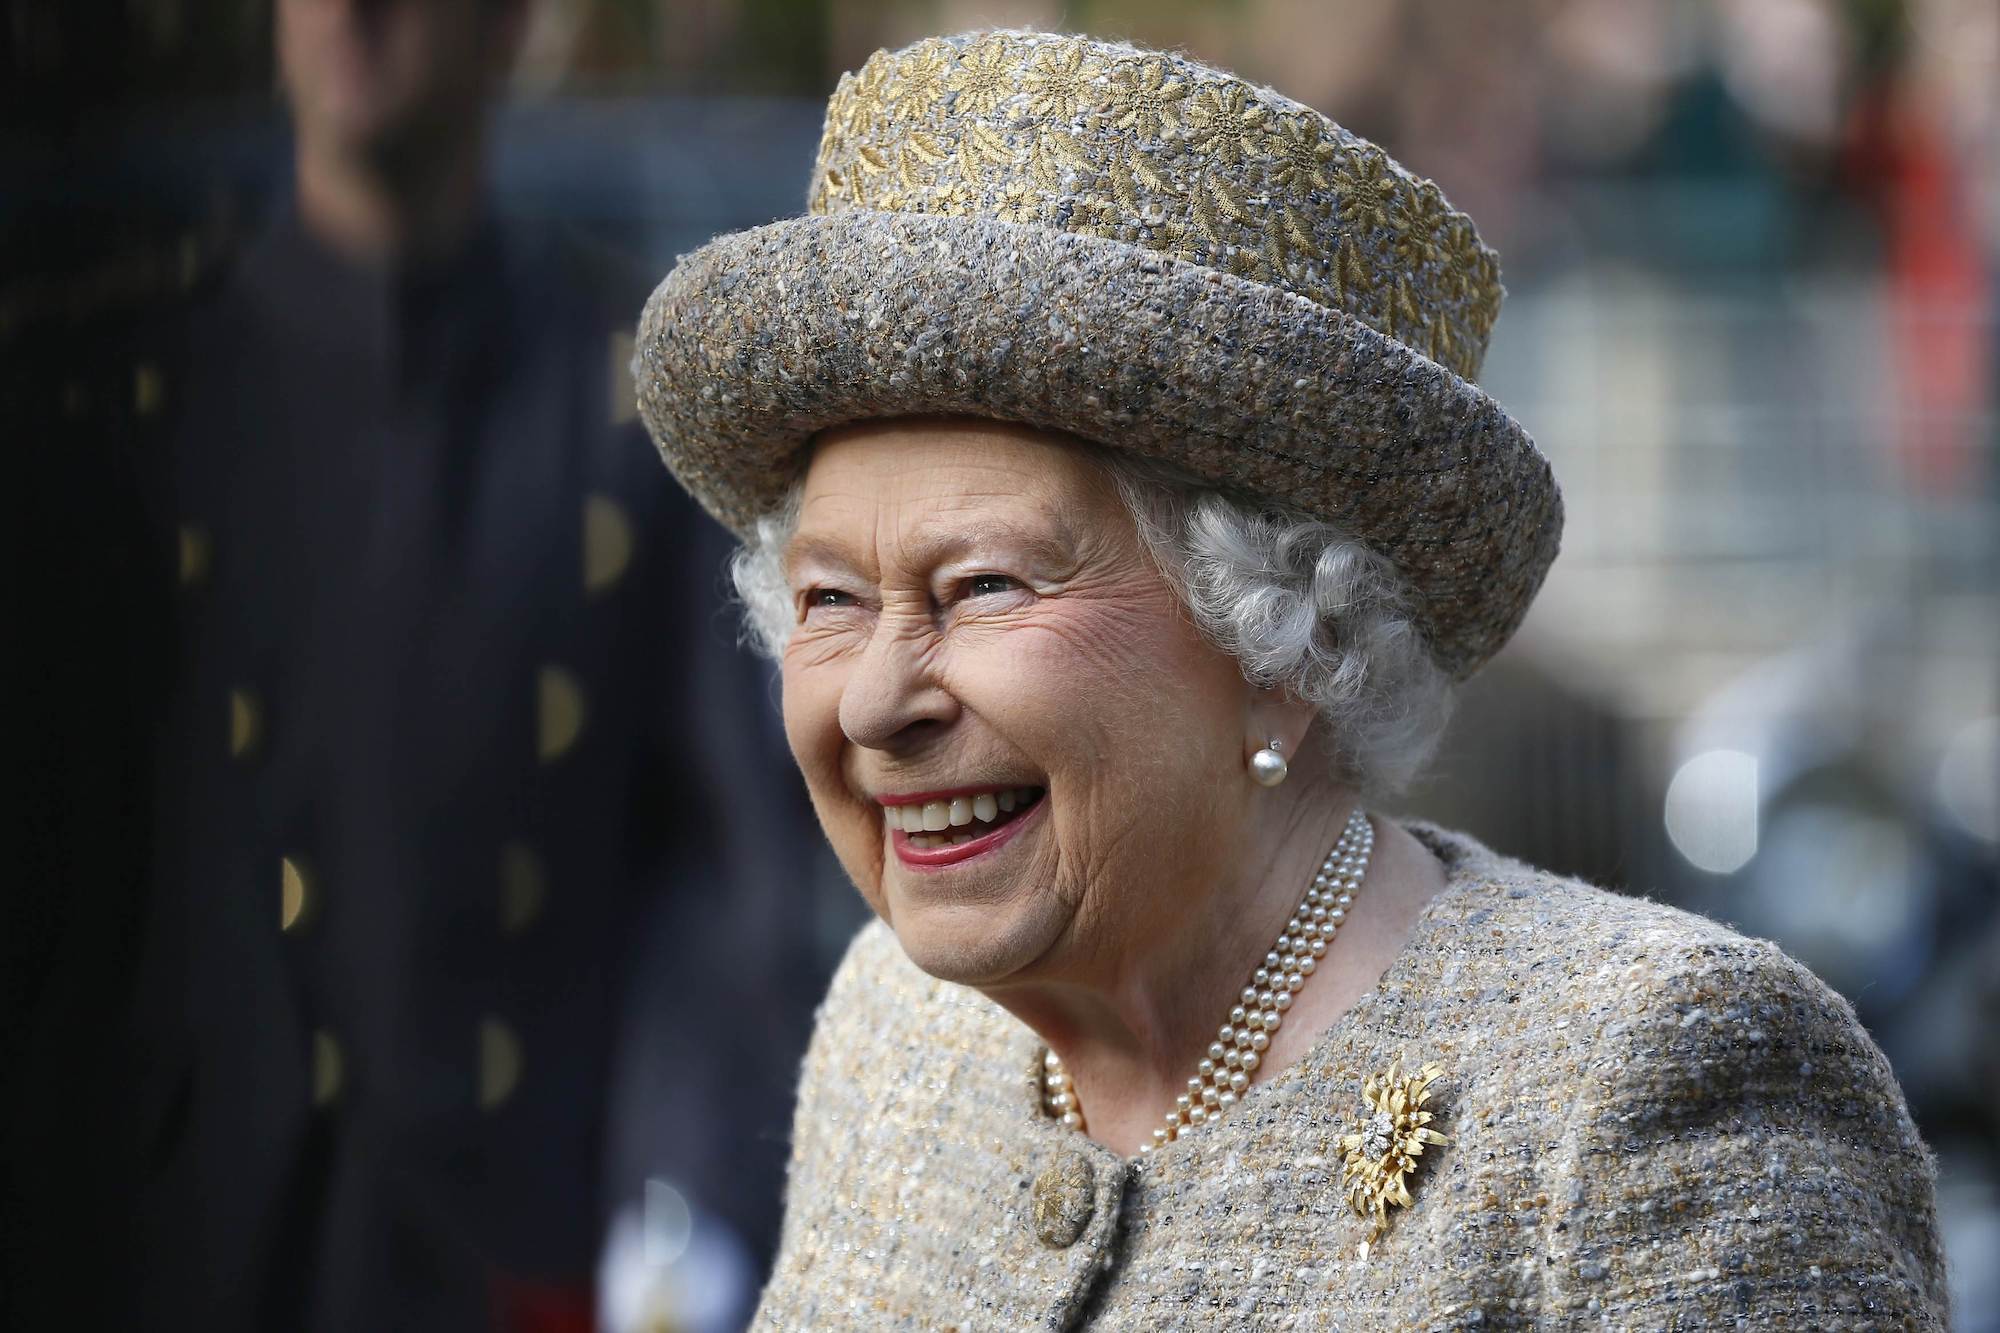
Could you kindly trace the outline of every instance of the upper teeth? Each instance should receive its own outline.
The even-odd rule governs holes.
[[[913,834],[939,831],[972,824],[975,820],[990,823],[1002,812],[1009,812],[1034,799],[1039,793],[1039,788],[1028,787],[982,793],[914,804],[884,806],[887,828]]]

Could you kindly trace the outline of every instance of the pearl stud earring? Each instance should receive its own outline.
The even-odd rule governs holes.
[[[1250,761],[1250,773],[1254,780],[1264,787],[1275,787],[1284,781],[1288,775],[1288,763],[1280,752],[1284,746],[1282,740],[1274,738],[1268,741],[1265,747],[1255,752]]]

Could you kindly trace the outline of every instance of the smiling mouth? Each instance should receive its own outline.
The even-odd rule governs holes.
[[[960,792],[923,801],[884,805],[885,826],[899,854],[919,854],[922,860],[957,860],[997,844],[1001,835],[1040,804],[1045,794],[1043,788],[1033,786]],[[963,855],[939,857],[934,854],[953,852],[964,849]]]

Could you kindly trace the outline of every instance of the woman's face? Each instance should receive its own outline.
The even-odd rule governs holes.
[[[1250,786],[1242,777],[1253,692],[1232,660],[1200,637],[1149,560],[1112,485],[1080,446],[1038,431],[964,419],[912,419],[852,426],[820,438],[805,480],[800,523],[786,559],[798,622],[783,659],[785,727],[823,826],[849,874],[919,967],[947,979],[986,986],[1117,958],[1128,940],[1204,885],[1216,885],[1238,848]]]

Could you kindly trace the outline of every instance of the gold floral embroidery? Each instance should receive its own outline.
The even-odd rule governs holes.
[[[866,60],[860,70],[843,80],[844,85],[850,78],[853,95],[867,101],[880,101],[887,90],[891,76],[897,67],[894,58],[886,51],[878,50]]]
[[[1189,213],[1197,229],[1211,248],[1220,251],[1227,242],[1223,232],[1222,215],[1208,182],[1204,182],[1189,199]]]
[[[977,180],[987,176],[1008,171],[1016,161],[1016,152],[1002,134],[985,124],[974,122],[965,127],[960,146],[961,174],[969,179]]]
[[[869,144],[861,144],[855,149],[854,158],[865,173],[875,174],[888,171],[891,165],[878,149]]]
[[[1412,180],[1371,145],[1351,140],[1318,116],[1288,105],[1281,109],[1241,83],[1194,73],[1170,56],[1110,55],[1074,40],[993,34],[960,44],[934,38],[896,57],[879,53],[842,80],[832,96],[810,196],[811,210],[823,213],[848,207],[993,216],[1117,239],[1261,281],[1286,283],[1303,295],[1343,309],[1460,372],[1473,374],[1502,296],[1495,259],[1432,183]]]
[[[845,199],[858,205],[861,201],[856,182],[837,168],[826,164],[819,173],[808,206],[810,212],[817,214],[826,214],[836,202]]]
[[[852,138],[858,131],[857,119],[861,111],[861,104],[854,92],[858,78],[852,73],[843,73],[828,103],[823,139],[831,137],[836,130]]]
[[[1225,255],[1222,266],[1230,274],[1255,281],[1264,280],[1268,258],[1256,250],[1231,246]]]
[[[1112,81],[1121,96],[1111,110],[1117,117],[1110,122],[1116,128],[1132,130],[1142,137],[1157,138],[1168,130],[1178,130],[1181,126],[1182,102],[1188,97],[1190,89],[1184,81],[1174,77],[1167,61],[1156,57],[1141,60],[1120,62],[1112,72]]]
[[[983,201],[982,192],[961,177],[928,192],[928,205],[924,211],[957,216],[965,216],[974,213]]]
[[[996,213],[1002,220],[1019,224],[1035,222],[1042,216],[1044,203],[1043,196],[1031,188],[1025,180],[1015,179],[1003,186],[996,197]]]
[[[1025,85],[1031,113],[1045,120],[1068,122],[1075,121],[1096,98],[1094,82],[1102,69],[1097,63],[1086,59],[1084,48],[1079,45],[1045,47],[1036,57],[1027,74]]]
[[[1449,322],[1441,312],[1434,312],[1430,318],[1428,326],[1428,336],[1424,351],[1432,360],[1444,365],[1451,364],[1457,352],[1457,340]]]
[[[1072,201],[1070,211],[1071,229],[1084,234],[1109,239],[1125,239],[1132,228],[1132,217],[1116,201],[1102,196],[1086,195]]]
[[[1385,311],[1387,330],[1390,336],[1401,339],[1406,331],[1420,330],[1424,322],[1423,312],[1418,305],[1407,274],[1398,273],[1389,292]]]
[[[1260,276],[1263,280],[1270,281],[1290,274],[1293,269],[1293,253],[1295,249],[1304,249],[1310,258],[1312,251],[1310,244],[1301,246],[1292,232],[1287,228],[1269,228],[1262,235],[1262,256],[1267,272]]]
[[[1141,191],[1141,183],[1134,161],[1144,156],[1137,153],[1125,153],[1112,158],[1107,166],[1106,177],[1116,204],[1136,219],[1145,209],[1146,203]]]
[[[1340,196],[1339,213],[1342,222],[1353,232],[1360,235],[1389,228],[1390,211],[1395,201],[1395,177],[1385,156],[1370,146],[1358,151],[1335,177]]]
[[[895,64],[884,52],[877,52],[866,61],[860,71],[844,75],[829,102],[828,123],[830,127],[837,126],[842,135],[850,139],[863,137],[875,127],[881,112],[883,91]]]
[[[1214,163],[1231,166],[1242,165],[1247,151],[1254,154],[1254,144],[1268,115],[1264,106],[1247,103],[1247,90],[1241,85],[1205,88],[1187,108],[1187,143],[1207,153]]]
[[[961,53],[957,66],[945,83],[946,88],[956,93],[955,113],[960,116],[995,116],[1002,105],[1014,95],[1015,54],[1010,43],[995,35],[969,44]]]
[[[1079,180],[1088,180],[1097,174],[1097,164],[1076,137],[1045,125],[1036,134],[1029,156],[1029,166],[1032,177],[1051,194],[1066,193],[1065,168]]]
[[[1272,124],[1270,142],[1277,156],[1269,177],[1274,185],[1292,194],[1303,194],[1313,190],[1334,188],[1329,166],[1338,156],[1338,147],[1305,115],[1286,115],[1275,118]]]
[[[950,151],[944,141],[937,136],[921,131],[912,130],[905,133],[897,160],[897,176],[904,189],[916,194],[937,174],[937,169],[950,159]]]
[[[951,68],[952,47],[943,39],[929,39],[912,48],[896,67],[894,81],[881,93],[889,101],[898,103],[901,114],[906,118],[915,118],[928,115],[945,92],[945,80]]]
[[[1351,308],[1371,302],[1373,294],[1373,285],[1369,271],[1361,256],[1359,244],[1351,236],[1343,236],[1338,242],[1329,267],[1340,306]]]
[[[1397,260],[1413,269],[1422,269],[1438,262],[1441,253],[1437,238],[1448,217],[1448,209],[1440,191],[1430,181],[1423,181],[1405,198],[1396,228],[1392,251]]]
[[[1248,226],[1252,219],[1248,204],[1238,188],[1231,185],[1226,178],[1212,171],[1205,181],[1219,210],[1241,225]]]
[[[1298,208],[1288,202],[1279,206],[1278,210],[1281,215],[1282,228],[1273,228],[1275,234],[1282,234],[1292,248],[1305,252],[1314,259],[1320,258],[1316,229],[1310,219]]]
[[[1183,261],[1193,263],[1205,263],[1205,254],[1193,241],[1194,229],[1178,217],[1169,217],[1155,231],[1159,238],[1158,243],[1165,253]]]
[[[1463,303],[1473,300],[1476,295],[1473,276],[1476,259],[1476,248],[1470,227],[1457,217],[1450,217],[1446,220],[1439,247],[1443,270],[1442,283],[1444,294],[1452,301]]]

